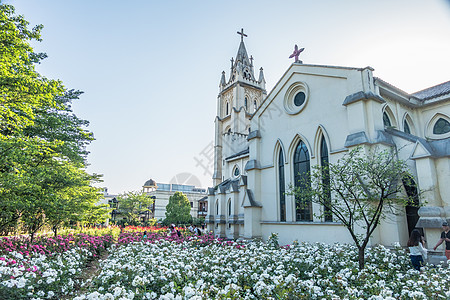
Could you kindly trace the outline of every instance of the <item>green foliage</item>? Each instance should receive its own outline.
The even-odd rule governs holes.
[[[373,232],[384,218],[399,213],[404,206],[414,203],[404,192],[402,181],[411,177],[406,162],[398,159],[395,151],[389,149],[383,151],[377,148],[368,149],[356,148],[348,153],[335,164],[313,167],[310,174],[311,183],[302,183],[300,188],[291,188],[290,194],[294,194],[302,206],[307,201],[311,201],[320,205],[323,209],[315,214],[319,217],[324,217],[327,213],[331,213],[333,220],[341,222],[348,230],[359,250],[360,268],[364,267],[364,251]]]
[[[90,185],[99,180],[99,176],[86,174],[86,147],[93,139],[92,133],[83,128],[89,123],[78,118],[71,111],[72,101],[77,99],[81,92],[66,89],[60,81],[47,79],[39,74],[34,66],[47,56],[41,53],[35,53],[30,45],[31,40],[40,41],[40,32],[43,26],[39,25],[30,30],[28,28],[29,23],[21,16],[16,15],[13,7],[9,5],[0,5],[0,230],[3,234],[16,229],[20,223],[32,236],[47,223],[55,230],[63,224],[72,221],[81,221],[95,215],[101,220],[102,213],[93,213],[99,209],[94,204],[99,198],[99,191]]]
[[[183,224],[187,224],[192,222],[192,217],[190,214],[191,207],[190,202],[186,195],[181,192],[176,192],[169,198],[169,202],[166,207],[166,211],[165,215],[166,215],[165,223]]]
[[[118,198],[119,212],[125,216],[126,216],[128,224],[133,224],[137,225],[140,224],[140,215],[142,214],[146,215],[150,211],[151,207],[150,207],[153,202],[152,197],[141,191],[142,192],[130,192],[123,194],[119,195]]]

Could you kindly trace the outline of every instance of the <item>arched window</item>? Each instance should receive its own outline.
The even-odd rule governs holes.
[[[446,120],[443,118],[439,118],[437,122],[435,124],[433,128],[433,134],[445,134],[449,132],[450,132],[450,123]]]
[[[216,215],[219,215],[219,203],[217,199],[216,204]]]
[[[329,166],[329,161],[328,150],[325,138],[322,135],[321,145],[320,149],[321,149],[320,157],[322,172],[322,183],[324,191],[323,191],[326,196],[324,207],[324,222],[333,222],[332,216],[331,207],[330,209],[331,201],[330,181]]]
[[[410,134],[411,134],[411,130],[409,125],[406,119],[404,121],[404,127],[403,125],[404,129],[404,132]]]
[[[383,113],[383,123],[385,127],[390,127],[392,126],[391,123],[390,119],[386,111],[384,112]]]
[[[420,206],[419,197],[417,186],[413,178],[407,176],[402,179],[403,184],[407,195],[409,199],[407,204],[405,208],[408,228],[409,234],[411,234],[412,230],[416,228],[416,225],[419,219],[418,211]],[[423,228],[418,228],[419,230],[423,232]]]
[[[257,102],[255,99],[253,103],[254,109],[255,112],[257,109]]]
[[[227,212],[228,226],[229,230],[231,227],[231,216],[232,212],[231,199],[229,199],[227,205]]]
[[[227,101],[226,106],[226,115],[230,114],[229,113],[229,104]]]
[[[309,173],[310,169],[310,161],[309,152],[304,142],[300,141],[295,151],[294,158],[294,177],[295,187],[301,188],[310,185],[310,177]],[[295,204],[296,206],[296,221],[312,221],[312,205],[310,199],[302,199],[296,198]]]
[[[245,97],[244,102],[244,106],[247,111],[248,108],[248,101],[247,97]]]
[[[279,156],[278,161],[279,184],[280,198],[280,221],[282,222],[286,221],[286,211],[285,190],[285,185],[284,164],[284,159],[282,149],[280,148]]]

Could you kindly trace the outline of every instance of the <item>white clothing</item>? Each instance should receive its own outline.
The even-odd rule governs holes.
[[[409,247],[410,255],[422,255],[423,259],[426,260],[427,258],[427,249],[423,248],[422,243],[421,245],[420,241],[418,246]]]

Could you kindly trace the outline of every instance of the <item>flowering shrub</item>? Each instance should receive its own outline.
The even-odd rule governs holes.
[[[120,226],[110,225],[110,226],[104,227],[85,227],[71,228],[67,228],[60,230],[60,234],[62,235],[77,234],[84,234],[94,236],[100,236],[109,235],[113,237],[116,240],[121,232]]]
[[[37,299],[50,298],[57,299],[61,295],[70,295],[75,293],[77,285],[81,283],[79,276],[88,259],[93,257],[93,253],[85,248],[75,247],[65,252],[58,253],[51,257],[43,254],[37,254],[27,257],[17,252],[12,252],[5,256],[0,257],[0,299]]]
[[[50,237],[44,236],[39,236],[35,238],[32,244],[31,243],[29,237],[23,236],[4,237],[0,239],[0,254],[6,254],[10,252],[16,252],[22,255],[28,256],[34,253],[49,255],[51,256],[55,253],[61,253],[69,250],[75,247],[84,248],[93,254],[94,257],[100,254],[101,252],[106,250],[113,242],[113,237],[109,235],[99,236],[91,236],[84,234],[78,234],[74,235],[70,234],[65,236]]]
[[[161,240],[170,241],[177,243],[181,243],[186,241],[190,241],[194,245],[198,246],[202,246],[210,244],[214,242],[220,242],[220,240],[215,239],[212,234],[198,236],[190,234],[178,236],[177,234],[172,234],[162,231],[155,232],[151,232],[147,233],[147,239],[143,242],[153,243],[157,242]],[[143,241],[143,232],[138,231],[134,232],[125,232],[121,233],[116,244],[120,245],[124,245],[135,242]]]
[[[58,298],[62,295],[72,295],[77,291],[75,287],[81,283],[80,275],[87,262],[104,252],[113,242],[112,236],[104,236],[96,237],[83,234],[51,237],[40,236],[31,243],[27,236],[0,238],[0,299],[21,299]]]
[[[197,236],[185,233],[180,236],[162,231],[148,231],[146,240],[141,230],[132,229],[121,233],[116,244],[112,244],[112,236],[95,237],[86,235],[72,235],[55,238],[38,238],[34,246],[24,237],[2,239],[0,260],[0,299],[156,299],[355,299],[450,299],[450,269],[439,266],[422,268],[422,273],[414,270],[405,251],[401,249],[390,250],[380,246],[366,251],[366,266],[364,270],[359,270],[356,247],[349,245],[333,245],[300,243],[279,247],[277,238],[274,234],[268,243],[239,243],[215,239],[212,235]],[[108,247],[109,257],[100,262],[101,272],[95,277],[83,281],[81,274],[88,261]]]
[[[144,231],[157,233],[160,232],[166,232],[168,227],[145,226],[147,227],[141,226],[127,226],[122,230],[125,232],[144,232]]]
[[[102,271],[93,281],[90,291],[75,298],[76,300],[89,299],[328,299],[446,299],[450,297],[449,269],[440,267],[432,268],[424,267],[422,274],[411,268],[408,256],[401,250],[391,251],[381,246],[368,250],[366,268],[360,272],[358,267],[356,247],[348,245],[299,244],[278,248],[260,243],[252,243],[243,245],[232,242],[213,242],[201,248],[192,239],[176,242],[161,238],[154,241],[134,242],[111,248],[109,258],[101,263]]]

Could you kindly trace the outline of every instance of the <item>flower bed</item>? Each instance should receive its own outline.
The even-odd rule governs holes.
[[[22,255],[28,256],[36,253],[48,255],[65,252],[75,247],[83,248],[86,249],[92,253],[94,257],[100,254],[101,252],[106,250],[113,242],[113,237],[109,235],[99,236],[92,236],[80,233],[82,234],[71,234],[64,236],[51,237],[45,236],[37,236],[32,243],[28,237],[24,236],[4,237],[0,239],[0,254],[6,254],[10,252],[16,252]]]
[[[87,299],[446,299],[450,298],[449,268],[430,268],[424,267],[422,274],[412,269],[408,257],[403,250],[393,252],[383,247],[378,247],[367,251],[366,269],[359,272],[357,258],[357,249],[349,245],[303,244],[280,248],[259,243],[242,245],[231,242],[216,242],[200,247],[192,241],[174,242],[163,239],[150,242],[136,242],[111,248],[109,258],[101,263],[102,271],[93,281],[90,292],[75,298],[76,300]]]
[[[76,287],[82,283],[80,276],[88,261],[95,258],[107,249],[114,242],[111,236],[94,237],[83,234],[77,235],[59,236],[55,238],[42,236],[35,239],[33,243],[26,237],[17,237],[1,238],[0,243],[0,299],[59,299],[63,295],[75,295]]]

